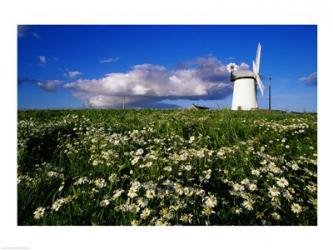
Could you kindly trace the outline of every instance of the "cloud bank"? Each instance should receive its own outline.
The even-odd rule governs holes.
[[[128,71],[124,73],[110,73],[101,78],[95,79],[81,79],[65,84],[64,88],[72,90],[75,96],[85,101],[89,106],[98,108],[109,107],[121,107],[125,97],[126,107],[153,107],[158,106],[160,101],[167,99],[172,100],[180,99],[203,100],[215,100],[224,98],[231,93],[232,87],[229,81],[229,74],[224,64],[214,57],[200,58],[187,62],[179,64],[177,68],[173,70],[169,70],[162,65],[144,64],[136,65]],[[241,67],[248,67],[248,65],[242,63]]]
[[[17,80],[19,86],[23,84],[33,84],[40,88],[41,89],[48,92],[55,92],[57,87],[64,83],[63,81],[59,80],[47,80],[47,81],[24,77],[25,78],[18,78],[18,82]]]
[[[41,66],[42,66],[46,65],[47,61],[46,57],[42,55],[41,55],[37,57],[39,58],[38,59]]]
[[[75,78],[83,74],[82,72],[78,71],[69,71],[64,74],[66,77],[72,78]]]
[[[317,86],[317,72],[313,72],[315,73],[312,73],[308,76],[301,77],[299,80],[309,86]]]
[[[36,32],[30,31],[32,29],[28,26],[30,25],[18,25],[17,28],[17,34],[19,39],[27,37],[32,37],[36,39],[40,40],[41,38],[40,34]]]
[[[57,80],[49,80],[45,82],[44,82],[39,81],[36,83],[38,87],[46,91],[51,92],[55,92],[57,86],[63,83],[63,81]]]
[[[31,35],[35,38],[39,40],[40,38],[41,40],[41,38],[40,34],[36,32],[32,32]]]
[[[102,64],[106,63],[110,63],[117,62],[119,59],[119,57],[116,57],[114,58],[111,57],[106,59],[100,60],[101,65]]]

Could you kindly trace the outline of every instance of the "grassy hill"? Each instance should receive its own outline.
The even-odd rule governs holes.
[[[61,110],[57,111],[18,111],[18,225],[25,225],[237,225],[317,225],[317,114],[295,114],[276,112],[234,112],[226,110],[75,110],[71,111]]]

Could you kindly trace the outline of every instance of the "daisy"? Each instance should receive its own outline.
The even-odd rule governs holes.
[[[63,198],[61,198],[57,200],[52,204],[51,210],[58,211],[64,202],[65,202]]]
[[[276,197],[280,195],[280,192],[278,190],[275,186],[269,188],[269,193],[271,197]]]
[[[114,173],[110,175],[109,178],[108,178],[111,183],[114,183],[116,181],[117,177],[118,176]]]
[[[246,185],[250,184],[249,183],[249,179],[247,178],[243,179],[241,182],[241,184]]]
[[[45,208],[41,207],[39,207],[34,211],[33,215],[34,213],[34,218],[37,220],[41,219],[44,215],[45,213]]]
[[[235,192],[239,191],[243,191],[244,190],[244,186],[237,183],[236,182],[233,186],[234,191],[237,191]]]
[[[291,211],[296,214],[298,214],[302,212],[302,207],[297,203],[293,203],[291,206]]]
[[[192,143],[195,139],[194,135],[193,137],[192,135],[189,140],[189,143]]]
[[[151,212],[151,210],[147,208],[145,208],[140,215],[141,220],[142,219],[144,219],[148,218]]]
[[[95,180],[94,183],[97,188],[101,188],[106,187],[106,183],[104,179],[100,178],[99,178]]]
[[[148,200],[144,199],[145,198],[141,198],[137,200],[138,206],[142,208],[146,207],[148,204]]]
[[[298,170],[299,168],[298,164],[296,163],[295,163],[291,165],[291,168],[294,170]]]
[[[145,196],[149,199],[153,199],[155,196],[155,191],[152,189],[148,189],[146,192]]]
[[[251,174],[257,176],[261,175],[260,174],[260,171],[256,169],[252,169],[254,170],[251,170]]]
[[[235,213],[239,215],[243,210],[241,209],[243,208],[236,208],[235,211]]]
[[[275,212],[271,214],[272,218],[276,220],[280,220],[281,218],[281,216],[277,213]]]
[[[111,202],[107,199],[105,199],[101,201],[100,204],[101,207],[107,207],[110,203]]]
[[[279,178],[277,178],[277,182],[276,182],[278,186],[283,187],[285,187],[289,185],[289,182],[283,177]]]
[[[206,207],[204,207],[202,213],[204,215],[209,216],[211,214],[215,213],[212,208]]]
[[[192,168],[192,166],[190,165],[186,165],[184,168],[185,170],[190,171]]]
[[[121,196],[121,194],[125,191],[123,190],[119,189],[114,191],[114,196],[113,194],[112,200],[115,200]]]
[[[135,155],[139,155],[138,156],[143,154],[144,150],[143,152],[143,148],[142,150],[141,148],[137,150],[135,154]]]
[[[244,207],[245,208],[250,211],[253,210],[253,201],[251,200],[245,200],[245,202],[244,200],[242,204]]]
[[[255,191],[257,189],[257,185],[253,183],[252,182],[249,186],[249,188],[251,191]]]
[[[170,172],[172,171],[172,167],[171,166],[167,166],[163,168],[165,171]]]
[[[134,165],[139,161],[140,157],[138,156],[134,157],[131,161],[131,164]]]
[[[217,204],[217,200],[215,196],[213,195],[209,195],[209,196],[205,198],[205,207],[214,208]]]
[[[139,224],[140,223],[136,220],[132,220],[131,223],[132,226],[138,226]]]
[[[127,195],[128,197],[133,199],[134,198],[137,196],[137,192],[136,194],[137,190],[136,189],[130,188],[130,190],[129,190]]]
[[[180,219],[182,221],[185,223],[191,223],[192,221],[192,219],[193,215],[191,214],[185,214],[181,216]]]

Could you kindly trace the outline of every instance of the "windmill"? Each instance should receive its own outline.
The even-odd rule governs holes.
[[[239,69],[237,65],[231,62],[227,67],[227,69],[230,73],[230,79],[234,84],[233,91],[232,106],[232,110],[252,110],[258,108],[257,97],[257,84],[262,95],[263,95],[264,91],[264,86],[260,78],[259,74],[261,53],[261,46],[259,42],[257,50],[256,59],[253,63],[252,71],[249,70]]]

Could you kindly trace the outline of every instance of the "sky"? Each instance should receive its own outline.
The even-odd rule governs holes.
[[[258,93],[259,108],[268,109],[268,76],[272,75],[272,109],[291,111],[317,112],[317,26],[312,25],[152,25],[21,25],[18,28],[18,109],[27,109],[122,108],[124,101],[126,108],[185,108],[193,104],[207,106],[211,108],[231,108],[233,84],[229,81],[230,75],[226,68],[229,63],[235,63],[245,69],[252,69],[252,62],[255,58],[258,42],[262,45],[260,72],[265,87],[264,96]]]

